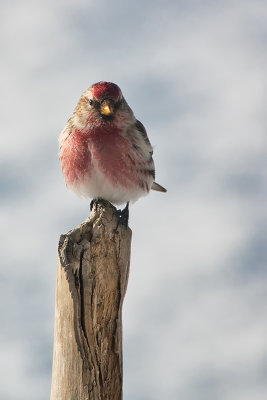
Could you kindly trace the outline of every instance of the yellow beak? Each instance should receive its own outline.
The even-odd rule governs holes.
[[[112,115],[114,112],[114,107],[111,103],[110,101],[106,100],[104,100],[101,105],[100,110],[101,114],[107,116]]]

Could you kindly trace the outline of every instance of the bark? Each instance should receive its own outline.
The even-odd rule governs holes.
[[[109,202],[102,200],[94,204],[89,218],[77,228],[60,237],[56,291],[54,346],[51,400],[122,400],[122,305],[127,286],[130,260],[131,230],[124,225],[118,224],[120,217],[118,211]]]

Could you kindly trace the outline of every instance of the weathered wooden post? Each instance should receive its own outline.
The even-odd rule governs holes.
[[[51,400],[122,400],[122,305],[127,286],[130,260],[131,231],[126,225],[118,224],[120,217],[118,211],[109,202],[102,200],[94,204],[89,218],[77,228],[60,237],[56,292],[54,345]]]

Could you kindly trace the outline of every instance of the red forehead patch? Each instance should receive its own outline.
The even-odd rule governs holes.
[[[99,100],[103,98],[110,97],[114,99],[118,99],[120,95],[120,91],[119,87],[115,84],[111,82],[104,82],[102,81],[92,85],[93,91],[93,96],[98,100]]]

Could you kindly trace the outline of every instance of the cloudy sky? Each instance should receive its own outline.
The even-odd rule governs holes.
[[[124,397],[128,400],[265,400],[267,396],[267,182],[267,120],[266,116],[267,90],[267,2],[262,0],[145,1],[69,0],[1,0],[1,22],[1,143],[0,152],[1,234],[0,305],[1,314],[0,341],[0,398],[4,400],[47,400],[50,394],[57,245],[59,235],[76,226],[89,215],[89,202],[78,198],[65,188],[57,157],[57,137],[72,113],[82,91],[98,80],[114,81],[119,85],[135,114],[145,125],[154,148],[158,182],[168,188],[168,194],[153,193],[131,206],[130,225],[133,231],[131,271],[124,307]]]

